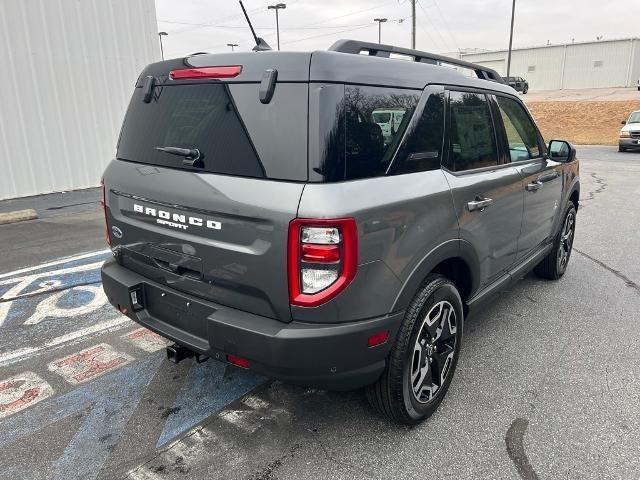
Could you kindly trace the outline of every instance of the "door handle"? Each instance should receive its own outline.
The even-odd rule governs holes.
[[[468,202],[467,205],[469,211],[482,211],[493,203],[493,199],[489,198],[476,198],[476,200]]]
[[[527,184],[526,189],[528,191],[536,191],[542,188],[543,184],[540,180],[537,180],[537,181]]]

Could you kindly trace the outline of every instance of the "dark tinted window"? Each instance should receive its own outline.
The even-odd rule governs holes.
[[[449,149],[448,168],[454,171],[461,171],[498,165],[498,156],[494,129],[489,105],[485,95],[476,93],[451,91],[449,99],[450,116]]]
[[[498,96],[497,98],[500,114],[504,124],[510,154],[510,158],[512,162],[539,157],[540,153],[536,128],[522,105],[514,99]]]
[[[155,147],[197,148],[203,155],[204,168],[197,171],[243,176],[306,180],[307,168],[306,147],[307,85],[278,85],[271,103],[263,106],[258,99],[258,85],[228,85],[220,83],[195,85],[156,86],[151,103],[144,103],[142,88],[136,88],[126,116],[118,147],[117,157],[121,159],[176,168],[191,168],[183,165],[183,157],[157,151]]]
[[[399,150],[393,165],[391,173],[400,174],[439,169],[441,164],[444,126],[444,93],[433,93],[428,97],[418,121],[408,127],[406,140]]]
[[[347,86],[345,90],[344,104],[345,126],[345,180],[379,176],[385,174],[395,151],[410,120],[419,98],[419,93],[405,90],[374,87],[353,87]]]

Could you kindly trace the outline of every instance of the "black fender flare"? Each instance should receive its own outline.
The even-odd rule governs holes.
[[[424,257],[416,266],[403,284],[394,302],[392,311],[398,311],[406,309],[423,281],[438,265],[446,260],[453,259],[459,259],[465,262],[469,270],[471,276],[470,281],[470,298],[480,285],[480,270],[479,261],[475,250],[470,243],[464,240],[458,238],[446,241],[431,250]]]

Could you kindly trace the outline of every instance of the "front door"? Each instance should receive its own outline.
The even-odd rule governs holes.
[[[459,222],[460,237],[472,244],[477,253],[481,271],[481,287],[486,285],[504,273],[515,262],[522,219],[523,203],[523,186],[519,171],[504,162],[505,155],[500,151],[488,97],[480,92],[451,90],[449,94],[448,136],[448,154],[444,164],[444,173],[450,186]]]
[[[562,188],[561,163],[556,162],[546,156],[543,141],[533,121],[520,101],[512,97],[497,95],[495,99],[499,129],[503,127],[503,137],[509,152],[512,164],[520,173],[524,188],[524,210],[518,252],[518,258],[525,256],[552,238],[556,219],[561,213],[560,201]]]

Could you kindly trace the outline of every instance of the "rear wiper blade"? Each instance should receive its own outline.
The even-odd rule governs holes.
[[[168,146],[164,147],[159,147],[159,146],[154,149],[170,154],[185,157],[183,161],[183,165],[192,167],[196,167],[200,168],[204,167],[204,161],[203,163],[204,155],[196,148],[192,149]]]

